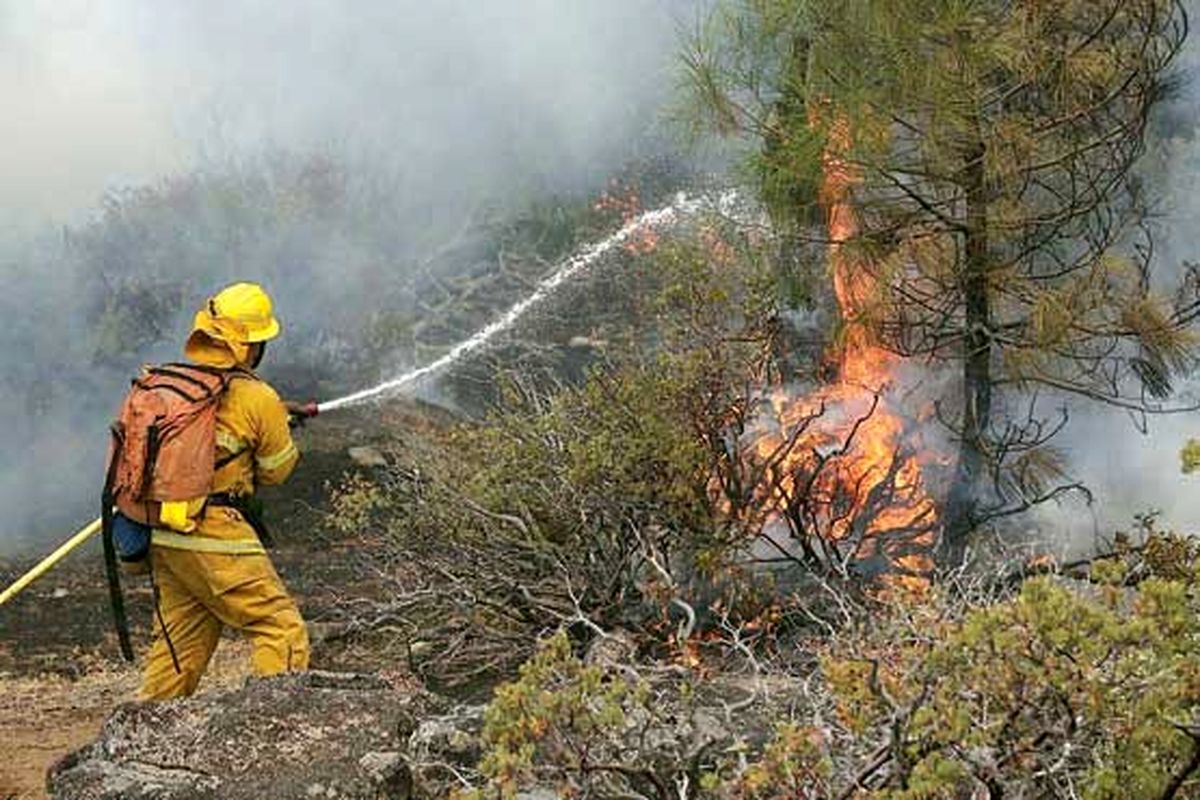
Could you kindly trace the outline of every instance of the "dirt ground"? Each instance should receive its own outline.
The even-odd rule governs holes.
[[[111,711],[119,704],[134,700],[139,682],[138,667],[121,661],[110,616],[102,560],[97,542],[90,542],[0,610],[0,800],[44,798],[44,772],[54,761],[95,738]],[[369,596],[376,589],[362,577],[364,539],[337,533],[328,523],[324,509],[329,488],[356,467],[346,453],[349,446],[394,443],[400,431],[410,431],[429,422],[422,409],[393,407],[387,411],[373,409],[331,418],[327,424],[312,423],[298,438],[305,458],[287,487],[266,493],[270,523],[279,546],[271,553],[282,579],[297,598],[314,634],[313,667],[331,669],[388,669],[387,655],[368,646],[321,645],[321,629],[335,626],[347,598]],[[248,674],[248,645],[234,634],[226,634],[200,689],[201,693],[238,686]],[[147,648],[152,617],[150,589],[144,578],[125,581],[125,595],[138,658]],[[6,586],[31,565],[35,558],[0,563],[0,586]]]
[[[134,698],[139,679],[136,667],[102,659],[80,664],[81,674],[77,679],[53,674],[37,676],[11,675],[0,677],[0,740],[0,797],[4,800],[39,800],[46,797],[44,790],[45,773],[54,761],[95,738],[111,711],[118,705]],[[247,675],[248,646],[242,641],[227,638],[219,647],[201,691],[235,688]]]

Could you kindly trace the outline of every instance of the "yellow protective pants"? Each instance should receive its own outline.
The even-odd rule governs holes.
[[[252,642],[251,666],[256,675],[264,676],[307,669],[309,657],[308,638],[304,620],[267,556],[201,552],[152,546],[150,556],[162,622],[154,619],[154,638],[145,667],[140,695],[144,699],[168,699],[193,694],[218,643],[224,625],[243,631]],[[172,658],[171,647],[178,662],[178,672]]]

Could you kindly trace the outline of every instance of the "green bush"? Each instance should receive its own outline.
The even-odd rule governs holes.
[[[566,796],[583,796],[596,778],[577,754],[622,752],[628,765],[654,764],[659,776],[702,772],[688,797],[728,800],[849,797],[912,800],[919,798],[1016,797],[1149,800],[1200,797],[1200,608],[1195,555],[1171,566],[1188,574],[1175,580],[1149,575],[1135,587],[1077,582],[1046,576],[1030,579],[1011,599],[970,603],[944,594],[864,620],[862,627],[841,632],[820,645],[820,669],[806,681],[812,704],[827,696],[836,712],[819,725],[813,708],[779,709],[775,734],[764,746],[740,760],[732,749],[706,752],[699,764],[677,762],[629,734],[645,694],[627,672],[584,665],[572,655],[565,636],[555,637],[521,672],[520,680],[499,689],[488,711],[482,774],[488,782],[483,796],[508,797],[549,777],[573,788]],[[633,771],[624,775],[626,796],[660,796]],[[1185,546],[1180,538],[1160,534],[1157,547]],[[690,679],[679,677],[674,696],[685,697]],[[740,730],[743,742],[754,732]]]
[[[550,549],[573,576],[585,608],[602,613],[619,611],[623,601],[653,583],[671,592],[697,572],[711,572],[747,542],[736,517],[714,500],[720,477],[743,466],[735,456],[736,436],[755,407],[769,356],[771,302],[764,297],[756,265],[720,259],[703,246],[671,242],[640,266],[655,292],[650,295],[647,327],[634,331],[628,346],[610,354],[580,385],[557,385],[545,390],[519,374],[508,377],[497,409],[482,423],[463,426],[454,438],[460,472],[452,479],[474,503],[524,522],[499,531]]]
[[[572,655],[570,641],[563,631],[547,640],[531,660],[521,667],[519,679],[499,688],[486,713],[483,737],[488,749],[478,769],[488,779],[491,792],[481,790],[459,796],[463,799],[496,796],[507,799],[515,797],[520,786],[527,784],[545,763],[544,753],[553,752],[558,762],[548,766],[572,785],[571,775],[592,771],[602,776],[613,771],[613,759],[619,759],[614,742],[628,722],[627,709],[635,706],[645,710],[649,694],[645,685],[609,676],[601,666],[588,666]]]

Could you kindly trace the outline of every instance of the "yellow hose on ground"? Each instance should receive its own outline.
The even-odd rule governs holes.
[[[0,606],[7,602],[53,567],[73,550],[101,529],[103,520],[97,518],[75,534],[52,553],[18,579],[0,594]]]

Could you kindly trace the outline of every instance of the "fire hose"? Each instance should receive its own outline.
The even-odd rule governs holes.
[[[73,535],[49,555],[21,576],[0,593],[0,607],[6,603],[59,563],[70,553],[102,529],[102,518],[96,518]],[[286,403],[289,413],[289,423],[294,424],[301,424],[306,420],[318,415],[321,406],[313,401],[308,403]]]

